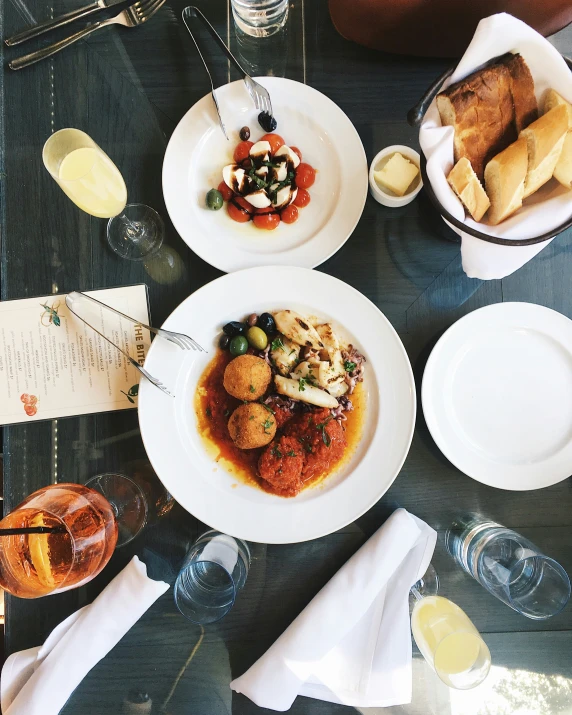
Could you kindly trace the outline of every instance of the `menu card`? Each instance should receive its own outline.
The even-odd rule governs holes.
[[[34,298],[0,302],[0,425],[125,409],[136,407],[140,374],[118,350],[68,309],[65,302],[65,293]],[[144,362],[150,343],[149,333],[141,327],[87,301],[85,312],[82,300],[81,311],[74,307],[92,326],[111,339],[140,364]],[[136,285],[88,292],[89,296],[145,324],[150,324],[146,285]]]

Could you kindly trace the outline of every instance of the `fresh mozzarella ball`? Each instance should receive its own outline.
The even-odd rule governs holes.
[[[283,155],[287,156],[292,163],[295,169],[300,164],[300,160],[297,154],[289,147],[283,144],[277,151],[274,156],[276,157],[283,156]],[[255,147],[251,147],[251,154],[253,149]]]
[[[273,204],[276,208],[280,208],[284,207],[290,203],[290,199],[292,191],[290,186],[285,186],[278,191],[276,195],[276,199]]]
[[[267,141],[258,141],[251,147],[249,153],[251,157],[260,157],[266,154],[266,160],[270,153],[271,149],[270,143]]]
[[[262,177],[266,177],[267,176],[269,167],[267,166],[263,166],[256,170],[255,169],[255,174]]]
[[[270,206],[271,202],[264,190],[261,189],[245,196],[244,197],[247,201],[256,208],[264,208]]]
[[[287,162],[281,162],[277,168],[273,168],[273,176],[276,181],[280,182],[285,180],[287,176]]]

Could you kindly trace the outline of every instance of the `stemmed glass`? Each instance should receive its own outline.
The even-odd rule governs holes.
[[[46,142],[42,153],[44,165],[52,177],[64,192],[79,208],[93,216],[110,219],[107,228],[107,236],[110,247],[119,255],[130,260],[141,260],[158,250],[163,242],[164,226],[162,219],[152,208],[142,204],[127,204],[127,190],[120,171],[109,157],[85,132],[72,128],[66,128],[53,133]]]
[[[482,683],[489,673],[491,662],[490,652],[475,626],[462,609],[450,600],[438,595],[439,587],[438,577],[434,568],[430,565],[426,575],[409,590],[414,602],[411,618],[412,632],[420,652],[439,677],[447,686],[461,690],[473,688]]]
[[[118,527],[117,547],[122,547],[134,539],[143,529],[147,523],[149,510],[148,502],[142,489],[134,480],[122,474],[112,472],[94,476],[86,482],[86,486],[101,494],[107,501],[111,507]]]

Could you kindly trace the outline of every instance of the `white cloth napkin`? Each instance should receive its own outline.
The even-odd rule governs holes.
[[[3,715],[57,715],[75,689],[91,669],[109,652],[148,609],[169,587],[167,583],[150,579],[147,575],[145,565],[135,556],[127,566],[102,592],[92,603],[74,613],[55,628],[42,646],[18,652],[8,658],[3,667],[0,682],[1,707]]]
[[[326,585],[263,656],[243,675],[231,683],[232,689],[247,696],[257,705],[279,711],[288,710],[298,694],[326,701],[360,707],[386,706],[410,702],[412,689],[410,624],[408,601],[409,589],[426,571],[433,553],[437,533],[425,523],[403,509],[398,509],[386,522]]]
[[[508,239],[526,239],[542,234],[567,220],[572,213],[572,193],[553,181],[528,198],[520,211],[496,227],[474,222],[470,217],[465,218],[463,206],[446,181],[446,177],[453,165],[453,127],[442,127],[435,99],[426,114],[420,130],[420,144],[427,160],[427,173],[433,189],[441,204],[454,216],[470,226],[488,234]],[[537,99],[540,110],[546,89],[553,88],[567,100],[572,102],[572,75],[561,55],[545,38],[523,22],[506,13],[501,13],[481,20],[469,46],[451,77],[445,82],[443,88],[462,79],[491,59],[508,52],[520,52],[528,65],[534,80]],[[461,232],[454,228],[462,237],[462,256],[463,268],[469,277],[487,280],[502,278],[516,271],[543,249],[550,241],[523,247],[502,246],[490,243]]]

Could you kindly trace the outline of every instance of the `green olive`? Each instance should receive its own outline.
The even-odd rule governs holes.
[[[238,335],[231,339],[229,348],[232,355],[236,357],[242,355],[246,353],[248,349],[248,342],[246,338],[242,335]]]
[[[248,341],[252,347],[258,350],[264,350],[268,343],[268,338],[265,332],[259,327],[253,326],[248,329],[246,335]]]
[[[206,198],[206,204],[209,209],[214,210],[219,210],[223,205],[223,200],[222,193],[216,189],[212,189],[207,192]]]

